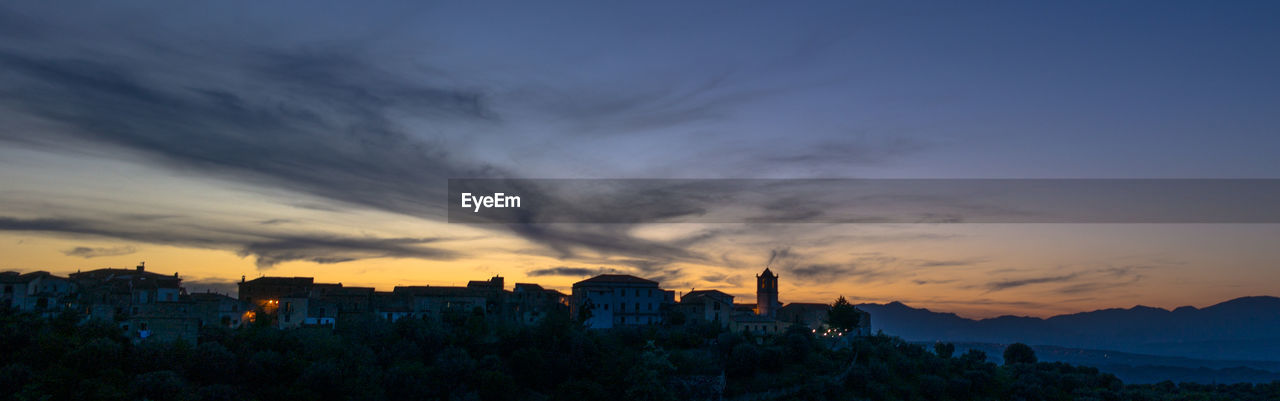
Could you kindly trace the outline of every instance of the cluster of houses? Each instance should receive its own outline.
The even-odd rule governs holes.
[[[757,278],[757,298],[755,303],[734,303],[734,296],[715,290],[693,290],[677,298],[674,291],[661,289],[658,282],[629,275],[604,274],[574,283],[571,296],[530,283],[517,283],[508,291],[501,276],[470,282],[465,286],[397,286],[391,291],[377,291],[371,287],[344,286],[340,283],[316,283],[312,277],[261,277],[250,280],[240,279],[237,297],[210,292],[187,293],[178,274],[166,275],[147,271],[143,263],[132,269],[102,269],[73,273],[64,278],[42,271],[28,273],[0,272],[0,307],[51,315],[67,310],[81,311],[87,318],[116,322],[134,341],[163,341],[184,340],[195,344],[200,327],[213,326],[233,328],[252,322],[283,328],[332,326],[348,320],[374,318],[393,321],[405,318],[438,319],[478,317],[531,324],[557,313],[580,319],[586,327],[599,329],[646,325],[711,323],[730,330],[768,335],[784,332],[792,325],[802,325],[815,331],[824,329],[828,304],[793,303],[783,306],[778,300],[778,276],[766,268]],[[870,317],[864,311],[859,325],[850,335],[870,335]]]
[[[779,299],[778,276],[767,268],[757,277],[756,298],[755,303],[734,303],[734,296],[717,290],[692,290],[681,295],[677,303],[674,291],[660,289],[658,282],[627,275],[600,275],[572,284],[571,313],[583,321],[590,328],[605,328],[648,325],[664,323],[711,323],[736,332],[748,332],[765,335],[782,333],[794,325],[801,325],[815,332],[825,329],[830,305],[818,303],[791,303],[783,306]],[[871,334],[870,314],[859,310],[859,324],[848,335],[866,336]]]

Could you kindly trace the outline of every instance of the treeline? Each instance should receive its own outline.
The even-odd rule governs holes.
[[[131,343],[112,322],[79,323],[82,318],[71,313],[49,319],[3,311],[0,315],[0,396],[7,400],[670,400],[694,398],[700,390],[716,390],[722,382],[725,400],[743,400],[775,395],[785,399],[834,400],[1190,400],[1280,400],[1280,384],[1193,385],[1189,384],[1125,385],[1113,376],[1087,367],[1038,362],[1028,348],[1007,350],[1005,359],[1018,362],[998,367],[977,350],[957,357],[946,343],[930,349],[884,335],[841,342],[796,329],[767,339],[726,332],[710,326],[655,327],[605,331],[584,331],[568,318],[548,320],[530,327],[492,322],[481,315],[455,316],[442,322],[403,319],[393,323],[376,319],[346,323],[334,329],[277,330],[267,327],[247,327],[237,330],[202,330],[200,343]]]

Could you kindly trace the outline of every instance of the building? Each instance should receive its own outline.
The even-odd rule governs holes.
[[[791,323],[777,319],[777,314],[781,305],[779,301],[779,277],[767,268],[757,276],[756,304],[734,304],[734,313],[728,326],[731,331],[738,332],[747,332],[762,335],[774,335],[782,333],[789,327]]]
[[[584,324],[589,328],[607,328],[659,324],[663,322],[663,309],[674,299],[674,293],[662,290],[657,282],[629,275],[603,274],[573,284],[572,293],[571,316],[584,320]]]
[[[461,319],[470,314],[488,314],[488,310],[490,291],[478,291],[472,288],[464,287],[401,286],[396,286],[393,291],[394,294],[407,298],[411,315],[424,319],[440,320],[457,318]]]
[[[233,329],[240,327],[243,323],[251,319],[253,313],[250,309],[249,304],[238,299],[222,294],[208,292],[189,294],[189,300],[194,304],[193,311],[199,322],[199,327],[223,327]]]
[[[440,319],[463,318],[477,314],[493,319],[518,319],[516,311],[523,301],[531,319],[538,314],[547,313],[549,305],[536,304],[535,300],[548,300],[565,304],[563,294],[549,290],[522,288],[521,297],[516,297],[504,289],[504,280],[500,275],[487,280],[473,280],[465,287],[397,286],[390,292],[379,292],[369,287],[352,287],[337,283],[316,283],[312,277],[262,277],[240,282],[240,299],[251,306],[258,318],[268,318],[273,325],[280,328],[290,328],[310,326],[332,326],[355,318],[373,317],[393,321],[408,317],[427,319]]]
[[[188,300],[178,300],[137,305],[133,307],[134,312],[127,318],[121,326],[134,342],[148,342],[155,341],[162,342],[183,341],[193,345],[197,343],[201,320],[195,312],[195,303]]]
[[[764,315],[740,315],[734,317],[729,326],[729,331],[740,332],[748,332],[760,335],[775,335],[783,333],[790,327],[790,323],[781,321]]]
[[[802,325],[816,331],[824,330],[827,326],[827,319],[831,306],[827,304],[817,303],[791,303],[779,309],[777,316],[778,320],[784,321],[794,324]]]
[[[145,271],[145,264],[141,263],[133,269],[123,269],[107,268],[69,274],[69,278],[76,283],[79,290],[77,296],[79,305],[85,307],[91,318],[120,321],[141,312],[143,306],[165,302],[177,302],[182,294],[181,279],[177,273],[166,275]]]
[[[238,298],[242,301],[246,302],[261,310],[274,310],[280,298],[290,296],[309,293],[314,284],[314,279],[310,277],[261,277],[246,281],[242,275],[242,280],[238,285]]]
[[[375,316],[388,321],[393,322],[397,321],[403,318],[414,316],[412,305],[412,298],[404,295],[391,292],[376,292],[373,299],[374,311]]]
[[[176,272],[170,275],[147,272],[144,263],[140,263],[133,269],[106,268],[69,274],[69,278],[77,287],[77,304],[88,314],[88,318],[116,322],[134,342],[181,340],[195,344],[201,321],[197,306],[181,287],[182,278]]]
[[[759,275],[757,275],[757,301],[756,314],[775,319],[777,310],[780,308],[778,284],[779,277],[773,273],[767,268]]]
[[[717,290],[695,290],[683,295],[679,303],[674,306],[675,310],[684,315],[687,323],[714,323],[724,327],[729,327],[732,321],[731,317],[734,313],[733,296]]]
[[[77,287],[74,282],[67,278],[54,275],[43,270],[24,274],[13,272],[0,273],[0,306],[11,308],[26,312],[49,314],[71,308],[75,305],[74,295]]]
[[[816,332],[821,332],[829,328],[828,319],[831,305],[816,303],[791,303],[780,309],[778,315],[778,319],[793,324],[803,325]],[[849,333],[855,336],[871,336],[871,316],[867,312],[857,309],[859,320],[857,324]]]
[[[546,289],[537,284],[525,283],[516,283],[510,297],[511,302],[514,307],[515,318],[522,324],[536,324],[552,314],[569,315],[569,297],[559,291]]]

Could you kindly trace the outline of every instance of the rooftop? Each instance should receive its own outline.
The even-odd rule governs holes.
[[[573,287],[579,287],[580,285],[593,284],[639,284],[657,286],[658,282],[645,279],[630,275],[614,274],[602,274],[573,284]]]
[[[826,310],[830,309],[830,305],[821,303],[791,303],[784,306],[779,310],[803,309]]]
[[[312,285],[315,280],[311,277],[277,277],[263,276],[240,283],[243,284],[270,285],[292,285],[301,286]]]
[[[721,299],[727,302],[732,302],[733,296],[729,294],[716,290],[695,290],[684,294],[681,298],[681,302],[688,300],[692,301],[693,300],[704,297],[710,297],[716,299]]]

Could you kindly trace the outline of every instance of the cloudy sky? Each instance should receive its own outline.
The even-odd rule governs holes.
[[[181,273],[192,289],[227,289],[243,275],[315,276],[316,280],[389,289],[395,285],[455,285],[496,275],[561,289],[598,272],[623,272],[651,278],[676,291],[716,288],[753,300],[754,275],[767,264],[782,275],[783,302],[826,302],[839,295],[866,302],[898,301],[973,317],[1013,314],[1042,316],[1108,307],[1207,305],[1244,295],[1279,295],[1280,226],[1273,224],[616,224],[468,225],[448,223],[442,211],[448,178],[1280,178],[1280,23],[1280,5],[1268,2],[911,2],[694,2],[447,2],[409,2],[369,5],[308,2],[232,3],[115,2],[69,5],[22,1],[0,7],[0,269],[66,272],[147,262],[149,270]]]

